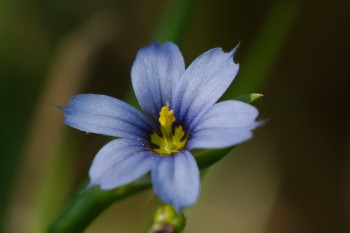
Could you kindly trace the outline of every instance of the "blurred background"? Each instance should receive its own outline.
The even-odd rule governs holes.
[[[242,66],[226,97],[257,92],[265,96],[255,103],[261,113],[261,118],[268,119],[268,123],[256,131],[252,140],[237,147],[224,159],[210,168],[202,183],[201,195],[198,203],[186,211],[187,225],[185,232],[256,233],[337,233],[350,232],[350,106],[347,98],[350,93],[350,67],[349,63],[350,42],[350,3],[346,1],[304,1],[270,0],[262,1],[196,0],[181,35],[180,46],[187,65],[200,54],[215,46],[229,50],[240,42],[240,48],[235,59]],[[107,139],[101,135],[85,134],[62,124],[63,115],[53,104],[66,105],[69,98],[76,93],[100,93],[123,99],[129,95],[131,66],[138,49],[147,45],[155,38],[162,37],[158,30],[160,23],[175,2],[168,0],[130,1],[112,0],[63,1],[1,0],[0,5],[0,96],[1,142],[0,173],[0,233],[39,233],[45,230],[86,177],[91,160]],[[146,229],[159,202],[153,191],[149,190],[113,205],[97,218],[85,232],[91,233],[104,232],[142,232]]]

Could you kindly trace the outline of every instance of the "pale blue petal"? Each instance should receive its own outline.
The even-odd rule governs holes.
[[[231,146],[236,145],[245,141],[246,141],[252,137],[252,132],[250,131],[256,128],[256,127],[260,126],[264,123],[260,121],[261,122],[254,122],[249,125],[247,125],[240,127],[234,127],[224,128],[226,127],[218,128],[205,128],[200,130],[193,133],[187,144],[187,149],[204,148],[208,149],[213,148],[222,148]]]
[[[239,69],[239,65],[233,62],[233,57],[236,49],[234,49],[228,53],[223,52],[219,47],[206,52],[193,61],[193,63],[188,67],[178,83],[173,93],[173,100],[174,112],[179,121],[186,125],[187,127],[197,122],[215,102],[219,99],[229,86],[235,77]]]
[[[177,46],[173,43],[169,42],[163,44],[159,44],[154,41],[150,46],[140,49],[137,55],[131,70],[132,83],[135,94],[142,109],[147,115],[151,117],[157,122],[158,122],[159,113],[162,106],[166,105],[166,102],[171,102],[173,87],[180,78],[185,69],[184,60]]]
[[[136,140],[148,137],[149,132],[151,132],[153,127],[154,127],[152,121],[148,119],[145,115],[133,107],[120,100],[105,95],[87,94],[80,94],[71,98],[67,107],[59,107],[64,111],[65,115],[64,123],[72,127],[83,131],[111,136],[132,138]]]
[[[161,157],[162,156],[157,156],[154,166],[151,173],[154,190],[157,194],[164,202],[172,204],[176,208],[179,213],[183,207],[193,205],[196,201],[199,194],[200,186],[199,170],[195,160],[189,151],[183,151],[173,155]]]
[[[209,128],[235,127],[242,127],[251,125],[256,119],[259,113],[257,109],[253,106],[240,101],[230,100],[229,101],[225,101],[217,103],[208,110],[208,111],[197,124],[191,124],[191,127],[188,128],[188,131],[194,133],[202,129]]]
[[[225,101],[218,103],[211,107],[194,128],[194,130],[190,129],[191,136],[187,144],[187,149],[202,148],[221,148],[235,145],[244,142],[252,137],[252,130],[264,123],[255,121],[258,115],[258,112],[256,108],[248,104],[238,101],[230,100],[232,101]]]
[[[144,146],[137,142],[129,139],[117,139],[107,144],[99,151],[94,159],[89,172],[90,180],[89,186],[99,185],[101,189],[107,190],[116,188],[129,183],[145,174],[146,173],[151,170],[154,161],[154,154],[146,150]]]

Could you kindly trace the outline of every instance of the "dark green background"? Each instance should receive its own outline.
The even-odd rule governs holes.
[[[199,203],[188,212],[188,232],[237,232],[300,233],[349,232],[350,194],[349,183],[350,121],[348,96],[350,92],[350,67],[349,63],[350,41],[350,3],[346,1],[221,1],[198,0],[192,18],[188,23],[181,48],[187,65],[198,55],[213,47],[222,47],[228,50],[241,43],[236,59],[241,65],[241,70],[230,89],[237,95],[253,92],[263,93],[265,97],[257,103],[263,118],[269,119],[267,125],[257,130],[254,139],[238,148],[228,157],[214,167],[203,184],[202,193]],[[112,1],[2,0],[0,4],[0,97],[1,146],[0,169],[0,203],[1,231],[16,233],[26,228],[25,224],[31,217],[41,221],[32,224],[45,227],[85,176],[92,157],[105,141],[102,136],[89,135],[70,129],[62,124],[62,115],[51,103],[65,105],[69,97],[75,93],[103,93],[119,98],[127,96],[130,83],[130,68],[137,50],[150,43],[160,20],[167,11],[171,1]],[[87,232],[140,232],[151,218],[156,202],[153,193],[149,192],[117,205],[108,210]],[[274,46],[276,36],[280,31],[265,27],[266,23],[283,26],[285,22],[278,21],[280,16],[269,18],[273,7],[279,4],[289,4],[297,7],[292,26],[287,28],[286,35],[272,57],[265,56]],[[261,82],[250,86],[248,78],[261,77]],[[56,188],[40,188],[43,180]],[[252,60],[251,55],[258,44],[259,49]],[[263,29],[264,39],[259,38]],[[268,64],[266,71],[260,68]]]

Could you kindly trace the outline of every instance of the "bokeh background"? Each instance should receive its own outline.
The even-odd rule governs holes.
[[[187,18],[180,45],[187,65],[202,52],[214,47],[222,47],[228,51],[240,42],[240,48],[236,58],[242,67],[230,90],[230,94],[264,93],[264,97],[255,103],[261,113],[261,118],[268,119],[268,123],[256,131],[252,140],[235,148],[230,155],[210,168],[202,183],[201,195],[197,204],[186,211],[188,222],[185,232],[256,233],[337,233],[350,232],[350,115],[348,97],[350,93],[350,67],[349,63],[350,41],[350,3],[344,0],[322,1],[267,0],[261,1],[197,0],[191,15]],[[63,114],[52,104],[65,105],[70,96],[79,93],[102,93],[122,99],[129,95],[131,65],[138,49],[149,44],[156,36],[157,29],[174,2],[169,0],[130,1],[112,0],[63,1],[55,0],[1,0],[0,5],[0,97],[1,146],[0,169],[0,232],[13,233],[39,233],[45,230],[86,177],[88,168],[94,155],[107,140],[104,136],[83,133],[63,125]],[[151,190],[112,205],[85,232],[144,232],[151,220],[153,212],[160,202]]]

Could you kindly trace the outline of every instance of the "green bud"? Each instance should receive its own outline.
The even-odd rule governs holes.
[[[186,222],[186,221],[185,217],[183,213],[179,214],[176,211],[171,205],[166,205],[159,207],[155,214],[153,222],[153,224],[149,233],[178,233],[182,232],[185,226]]]
[[[251,103],[260,98],[263,96],[262,94],[254,93],[250,94],[236,97],[235,96],[234,100],[238,100],[246,103]]]

